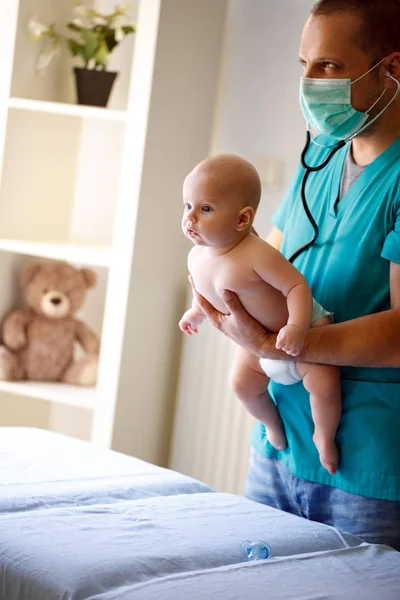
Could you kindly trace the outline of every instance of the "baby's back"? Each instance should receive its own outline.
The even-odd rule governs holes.
[[[207,247],[194,247],[189,256],[189,269],[194,281],[197,290],[202,295],[220,312],[227,313],[227,308],[221,298],[222,290],[227,289],[236,293],[246,311],[265,327],[275,333],[287,323],[288,314],[286,297],[278,290],[263,280],[254,269],[256,253],[275,253],[274,249],[261,239],[253,235],[248,235],[232,250],[220,256],[213,256]]]

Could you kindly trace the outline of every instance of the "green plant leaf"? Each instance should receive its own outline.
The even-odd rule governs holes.
[[[67,41],[70,51],[73,56],[77,56],[81,57],[85,67],[87,68],[88,62],[89,60],[85,52],[85,47],[77,42],[77,41],[72,39],[68,39]]]
[[[68,41],[68,45],[71,52],[74,56],[81,55],[82,55],[82,51],[83,47],[79,43],[72,39],[69,39]]]
[[[104,40],[107,46],[109,54],[110,53],[111,53],[114,48],[118,45],[118,43],[115,39],[115,30],[107,27],[104,32]]]
[[[87,55],[87,60],[94,58],[99,46],[101,42],[100,37],[97,33],[91,30],[83,29],[80,33],[84,43],[84,50],[86,57]]]
[[[101,65],[104,69],[107,67],[109,51],[106,42],[102,40],[93,58],[95,59],[96,63],[96,65]]]
[[[67,26],[68,29],[75,32],[81,32],[82,28],[82,27],[77,25],[73,23],[68,23]]]

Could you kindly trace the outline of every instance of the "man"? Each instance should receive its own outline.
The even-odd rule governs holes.
[[[353,533],[370,542],[384,543],[400,549],[400,96],[396,97],[400,75],[400,2],[395,0],[321,0],[314,5],[303,32],[299,56],[305,79],[302,86],[302,108],[305,115],[319,131],[331,131],[332,137],[321,136],[312,143],[306,157],[308,164],[320,166],[339,139],[358,134],[334,155],[325,169],[311,174],[306,185],[307,203],[319,228],[317,240],[294,260],[294,264],[306,277],[318,302],[335,314],[335,324],[310,330],[300,360],[342,366],[343,414],[336,439],[339,447],[340,461],[337,475],[331,476],[320,467],[312,438],[312,423],[309,401],[301,382],[292,386],[270,385],[270,392],[277,404],[285,426],[289,448],[278,452],[267,443],[264,426],[257,422],[253,436],[246,493],[252,499]],[[290,358],[275,349],[276,336],[269,333],[248,315],[232,293],[225,291],[222,296],[231,314],[225,316],[214,310],[201,296],[197,295],[201,308],[218,328],[250,352],[265,358]],[[288,192],[276,214],[268,241],[288,258],[312,237],[313,231],[300,200],[300,188],[304,170],[300,165]],[[342,92],[338,106],[331,89],[333,79],[348,79],[352,82],[335,82],[342,90],[349,86],[347,106]]]

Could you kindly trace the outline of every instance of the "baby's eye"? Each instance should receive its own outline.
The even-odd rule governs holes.
[[[212,212],[210,211],[212,210],[210,206],[206,205],[202,207],[202,211],[206,213]]]
[[[191,209],[191,205],[189,203],[185,203],[184,206],[185,210],[189,210]]]

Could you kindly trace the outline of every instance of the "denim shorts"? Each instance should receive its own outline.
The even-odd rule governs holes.
[[[310,520],[327,524],[343,532],[351,533],[370,543],[385,544],[400,551],[400,502],[375,499],[357,495],[323,484],[311,482],[294,476],[288,468],[281,461],[261,456],[255,449],[251,447],[248,475],[245,490],[246,497],[250,499],[296,515]]]

